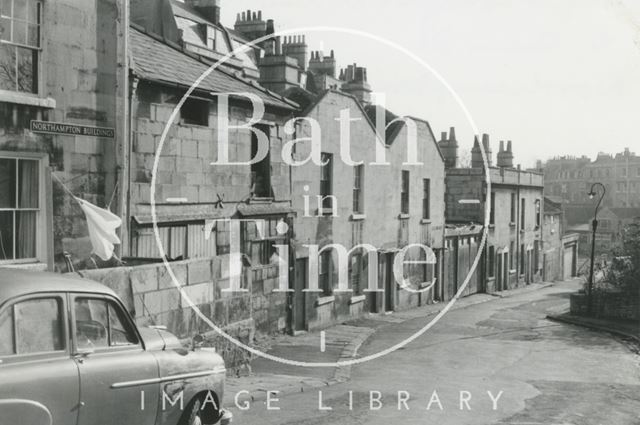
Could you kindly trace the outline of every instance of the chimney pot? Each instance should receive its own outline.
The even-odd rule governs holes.
[[[512,153],[512,142],[510,139],[507,144],[507,152]]]
[[[501,140],[499,146],[499,151],[500,153],[504,152],[504,142],[505,141]]]
[[[441,141],[447,141],[447,132],[445,131],[446,132],[441,132]]]
[[[450,127],[449,134],[449,140],[453,140],[452,141],[456,140],[455,129],[455,127]]]
[[[262,20],[262,12],[260,9],[258,12],[258,20]]]

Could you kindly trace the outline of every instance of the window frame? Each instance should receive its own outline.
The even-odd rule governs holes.
[[[92,351],[95,353],[108,353],[124,351],[137,351],[145,349],[144,342],[140,334],[138,329],[124,305],[116,298],[105,294],[87,293],[70,293],[69,298],[70,324],[71,328],[69,337],[71,341],[72,353],[76,355],[81,353],[86,350],[78,348],[76,322],[76,314],[75,310],[76,300],[81,299],[99,300],[107,302],[107,312],[109,303],[113,303],[114,307],[119,308],[122,313],[126,323],[122,324],[131,332],[136,336],[137,343],[128,345],[97,347]]]
[[[43,42],[43,22],[44,0],[24,0],[25,5],[34,4],[37,6],[36,22],[29,21],[28,12],[24,12],[28,15],[24,20],[14,17],[12,12],[11,16],[5,15],[0,11],[0,19],[7,19],[10,23],[11,36],[13,39],[13,29],[15,21],[22,22],[25,26],[25,43],[18,43],[14,41],[0,40],[0,45],[5,45],[17,49],[27,49],[31,51],[34,59],[32,65],[35,68],[32,83],[34,86],[31,91],[23,91],[18,89],[18,80],[16,76],[16,88],[11,90],[4,89],[0,89],[0,99],[7,97],[11,97],[16,94],[21,96],[36,97],[42,92],[43,78],[42,72],[43,66],[43,50],[42,46]],[[36,46],[30,45],[28,41],[28,30],[30,26],[35,26],[36,30]],[[14,7],[14,3],[22,0],[11,0],[12,10]],[[16,62],[16,69],[18,66],[18,62]]]
[[[353,189],[353,203],[352,208],[354,214],[364,214],[364,193],[363,189],[364,177],[364,164],[360,164],[353,167],[354,172]]]
[[[410,214],[410,170],[401,170],[401,187],[400,196],[401,200],[400,211],[401,214]]]
[[[320,296],[331,296],[333,293],[332,270],[332,254],[331,250],[324,250],[318,257],[318,272],[319,288],[321,289]],[[323,270],[323,265],[326,265],[326,271]],[[322,277],[326,275],[326,280]]]
[[[321,152],[321,160],[319,185],[320,207],[323,209],[333,210],[334,204],[332,197],[334,193],[333,186],[333,171],[334,157],[333,153],[325,152]]]
[[[70,350],[70,337],[68,325],[69,324],[68,307],[68,299],[66,293],[50,292],[45,292],[41,293],[24,295],[6,300],[0,307],[0,314],[4,314],[7,309],[12,309],[12,320],[14,339],[13,344],[14,354],[0,354],[0,364],[18,363],[22,362],[59,357],[68,357]],[[51,298],[59,300],[58,308],[59,306],[61,333],[63,348],[59,350],[29,353],[15,353],[17,336],[15,318],[15,310],[13,310],[16,305],[23,302],[33,301],[41,299],[51,299]]]
[[[39,153],[7,151],[0,151],[0,159],[29,160],[33,160],[37,161],[38,176],[37,179],[39,187],[38,200],[38,206],[36,216],[36,230],[41,229],[46,229],[48,220],[50,219],[51,207],[48,201],[51,195],[50,181],[47,177],[47,172],[49,164],[47,154]],[[49,250],[50,240],[52,236],[49,231],[36,231],[35,250],[36,248],[35,257],[20,259],[0,259],[0,265],[40,263],[47,263],[49,260]],[[0,211],[27,210],[31,209],[0,208]]]
[[[422,212],[422,218],[426,220],[430,220],[430,210],[431,202],[430,204],[431,186],[431,179],[427,178],[423,178],[423,189]]]
[[[490,194],[490,211],[489,224],[491,225],[495,225],[495,211],[496,197],[496,193],[497,192],[493,191]]]
[[[256,156],[258,150],[259,144],[255,131],[260,131],[266,136],[269,144],[267,152],[264,158],[257,162],[250,165],[251,179],[251,190],[253,197],[264,199],[274,199],[274,194],[272,180],[272,163],[271,158],[272,150],[271,125],[260,122],[252,125],[251,138],[250,152],[252,158]],[[263,180],[260,183],[258,177]]]

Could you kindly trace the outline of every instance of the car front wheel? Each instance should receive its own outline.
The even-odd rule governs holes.
[[[212,425],[216,422],[211,420],[212,414],[205,409],[202,409],[202,399],[198,398],[193,401],[190,406],[185,412],[185,414],[180,422],[180,425]]]

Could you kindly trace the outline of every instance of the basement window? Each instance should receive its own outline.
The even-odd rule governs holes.
[[[181,107],[180,112],[181,122],[184,124],[190,125],[209,126],[209,102],[205,100],[200,99],[188,98]]]

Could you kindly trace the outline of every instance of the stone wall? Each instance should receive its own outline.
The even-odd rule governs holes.
[[[609,319],[628,320],[640,320],[640,298],[635,294],[631,294],[620,292],[612,292],[594,291],[592,305],[594,317]],[[570,308],[571,314],[575,315],[586,316],[588,309],[588,297],[581,292],[576,294],[571,294],[570,303]]]
[[[175,287],[172,279],[163,263],[131,267],[89,270],[78,272],[83,277],[100,282],[113,289],[122,300],[139,325],[163,325],[180,338],[188,338],[198,334],[209,334],[212,343],[224,357],[229,367],[239,366],[248,360],[248,354],[215,332],[207,322],[191,307],[186,297],[192,301],[203,315],[216,325],[246,344],[253,344],[255,332],[270,333],[283,332],[286,327],[286,293],[273,293],[278,281],[278,266],[274,265],[243,269],[242,286],[247,292],[223,292],[229,285],[229,279],[225,275],[225,265],[222,261],[228,261],[228,257],[220,256],[215,258],[190,260],[171,263],[171,268],[181,285],[183,293]]]

